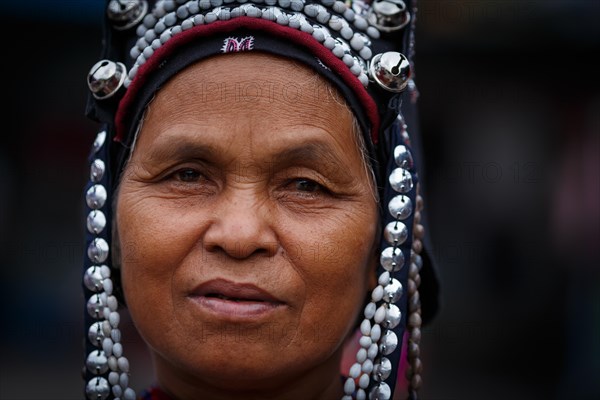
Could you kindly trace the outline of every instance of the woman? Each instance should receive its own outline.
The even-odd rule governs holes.
[[[436,280],[420,255],[424,235],[414,159],[400,108],[402,92],[411,83],[409,59],[392,49],[394,42],[412,46],[410,19],[414,11],[398,0],[369,4],[294,0],[242,2],[214,0],[144,2],[108,1],[104,57],[91,70],[87,80],[92,94],[87,113],[104,124],[92,150],[91,181],[85,194],[88,208],[88,249],[84,269],[87,325],[86,394],[88,399],[136,398],[128,382],[129,365],[121,344],[119,305],[125,305],[153,357],[158,384],[143,395],[155,399],[390,399],[395,388],[402,348],[407,352],[409,395],[414,399],[421,384],[419,351],[421,308],[418,285],[429,286],[427,313],[434,312]],[[356,347],[356,353],[348,363],[348,349]],[[373,49],[383,50],[373,57]]]

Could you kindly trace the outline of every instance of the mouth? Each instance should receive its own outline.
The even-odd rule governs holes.
[[[190,298],[206,312],[224,319],[233,320],[248,318],[255,318],[270,313],[283,306],[285,303],[267,291],[252,284],[242,283],[236,283],[221,279],[206,282],[197,287],[191,294]]]

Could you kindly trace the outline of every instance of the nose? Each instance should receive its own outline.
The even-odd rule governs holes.
[[[254,257],[271,257],[275,255],[279,247],[276,235],[271,224],[271,213],[268,206],[251,194],[231,193],[220,201],[215,210],[215,217],[205,232],[203,240],[204,250],[210,253],[221,253],[236,259],[246,259]]]

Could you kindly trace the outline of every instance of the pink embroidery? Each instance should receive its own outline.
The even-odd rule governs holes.
[[[224,40],[224,44],[221,50],[224,53],[234,52],[247,51],[252,50],[254,46],[254,36],[248,36],[241,38],[233,37],[229,37]]]

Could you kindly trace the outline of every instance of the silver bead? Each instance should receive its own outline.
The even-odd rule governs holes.
[[[398,339],[396,334],[392,330],[388,330],[382,335],[381,342],[379,348],[380,352],[384,355],[388,355],[392,353],[396,348],[398,344]]]
[[[406,170],[402,168],[397,168],[392,171],[389,178],[389,181],[393,189],[398,192],[405,194],[409,192],[413,187],[413,183],[411,174]]]
[[[364,375],[363,373],[359,379],[359,387],[363,389],[364,389],[368,388],[370,380],[369,375],[365,373]]]
[[[86,361],[86,365],[88,369],[91,373],[97,374],[97,375],[105,373],[108,369],[108,361],[104,351],[98,350],[93,350],[88,356]]]
[[[397,145],[394,150],[394,156],[396,164],[400,167],[406,169],[412,169],[414,166],[414,161],[412,155],[410,151],[406,146],[402,145]]]
[[[88,247],[88,251],[87,252],[88,256],[92,262],[96,263],[100,263],[104,262],[107,258],[109,250],[108,242],[101,238],[97,238],[92,241]]]
[[[361,368],[362,372],[369,374],[373,371],[373,361],[369,359],[368,359],[362,364]]]
[[[384,236],[387,241],[392,245],[399,245],[405,242],[408,237],[408,230],[405,224],[399,221],[392,221],[385,226],[384,232]]]
[[[118,386],[112,386],[112,392],[115,398],[121,400],[121,397],[123,393],[121,386],[116,385]]]
[[[374,341],[372,342],[376,342],[380,339],[381,335],[381,327],[379,324],[375,324],[372,328],[370,333],[371,339]]]
[[[370,400],[390,400],[391,398],[391,388],[384,382],[380,382],[379,384],[372,389],[369,395]]]
[[[384,287],[384,294],[383,298],[386,302],[393,303],[397,302],[401,297],[403,293],[403,289],[402,284],[397,280],[392,278],[392,282]]]
[[[110,389],[108,381],[104,378],[100,377],[95,377],[90,380],[86,386],[86,395],[89,400],[103,400],[107,399],[110,394]]]
[[[411,76],[411,68],[408,59],[401,53],[393,51],[375,55],[370,64],[370,77],[374,80],[383,88],[391,92],[400,92],[404,91]]]
[[[113,355],[118,358],[122,357],[123,353],[123,348],[121,343],[114,343],[112,350]]]
[[[374,360],[378,353],[379,349],[376,343],[373,343],[369,348],[367,351],[367,355],[368,359],[373,360]]]
[[[356,393],[356,400],[366,400],[367,398],[365,390],[361,388],[359,388]]]
[[[358,378],[361,372],[361,364],[357,362],[353,364],[349,371],[349,377],[354,379]]]
[[[104,339],[102,342],[102,348],[106,356],[111,357],[109,356],[113,355],[113,345],[114,345],[113,341],[109,338],[104,338]]]
[[[123,357],[119,357],[117,360],[117,365],[120,371],[127,373],[129,372],[129,362],[127,358]]]
[[[104,340],[105,336],[102,327],[102,322],[98,321],[93,323],[88,330],[88,338],[92,344],[93,344],[99,347],[102,345],[102,341]]]
[[[400,220],[404,220],[409,217],[412,213],[413,209],[412,204],[412,200],[407,196],[401,194],[393,197],[388,206],[388,209],[393,218]]]
[[[405,262],[404,255],[400,249],[391,247],[388,247],[382,251],[380,258],[380,263],[383,268],[387,271],[399,271],[403,266]]]
[[[113,371],[109,373],[108,378],[109,383],[113,386],[118,386],[119,384],[119,373]]]
[[[366,349],[362,348],[360,348],[357,352],[356,356],[356,360],[358,363],[362,363],[366,360],[368,356],[368,352]]]
[[[410,21],[410,15],[405,4],[402,0],[382,0],[373,3],[368,15],[368,22],[383,32],[392,32],[404,28]]]
[[[355,382],[353,378],[349,377],[350,378],[347,378],[344,384],[344,393],[348,395],[351,395],[355,390]]]
[[[134,390],[130,388],[126,388],[124,391],[123,398],[123,400],[135,400],[136,398],[136,394]]]
[[[108,17],[112,22],[115,29],[120,30],[124,30],[132,27],[141,22],[148,11],[148,3],[144,0],[111,0],[108,5],[107,12]]]
[[[93,266],[88,268],[84,274],[84,278],[83,278],[85,286],[90,290],[95,292],[99,291],[103,289],[103,282],[104,278],[103,278],[99,266]]]
[[[95,159],[92,163],[90,167],[90,178],[92,182],[97,183],[103,178],[105,170],[105,165],[104,161],[100,159]]]
[[[384,271],[378,278],[378,283],[383,286],[389,284],[387,283],[391,282],[391,276],[389,272],[388,271]]]
[[[392,365],[389,359],[383,356],[374,366],[373,373],[373,377],[375,381],[381,382],[387,379],[390,375],[392,371]]]
[[[389,304],[386,310],[384,320],[380,323],[384,328],[391,329],[395,328],[399,324],[401,320],[401,316],[402,314],[400,310],[397,306],[393,304]]]
[[[127,388],[129,385],[129,375],[126,373],[121,373],[120,375],[119,382],[122,387]]]
[[[122,86],[127,75],[126,69],[125,65],[119,62],[114,62],[106,59],[98,62],[91,68],[87,78],[88,86],[95,98],[100,100],[109,98],[115,94]]]
[[[372,302],[371,302],[365,306],[364,313],[365,318],[370,319],[374,317],[376,310],[376,304]]]
[[[86,202],[89,207],[93,209],[98,209],[103,207],[107,199],[108,194],[104,186],[99,184],[94,184],[96,185],[91,186],[86,193]]]
[[[93,210],[88,214],[87,221],[87,228],[90,233],[94,234],[98,234],[102,232],[106,225],[106,218],[103,212],[99,210]]]

